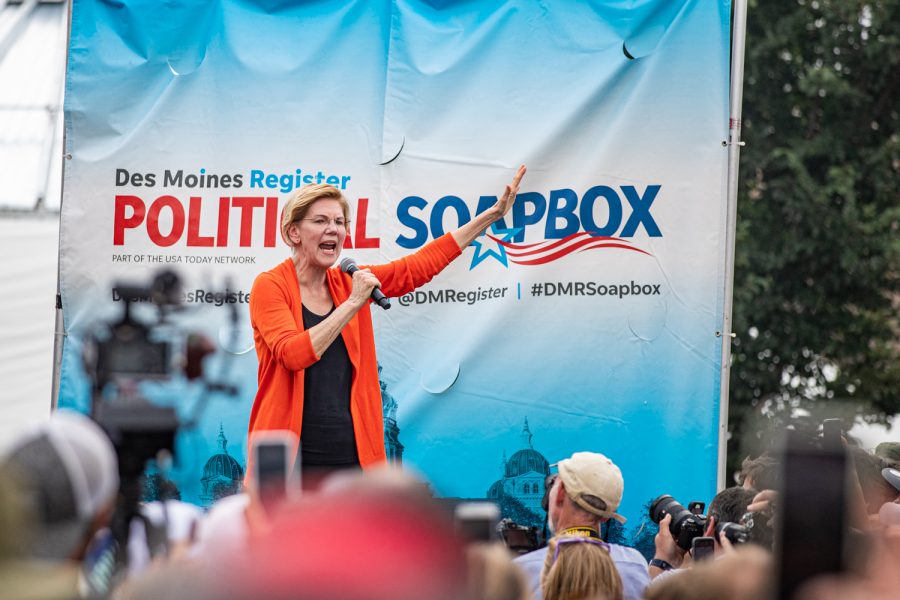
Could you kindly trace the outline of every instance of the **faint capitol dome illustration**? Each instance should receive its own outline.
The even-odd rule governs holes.
[[[397,420],[397,416],[398,404],[396,400],[387,390],[387,383],[381,378],[383,369],[381,364],[377,364],[380,388],[382,399],[384,430],[384,440],[387,460],[396,463],[402,463],[402,457],[404,449],[404,445],[400,442],[399,437],[400,432]]]
[[[243,488],[244,469],[238,461],[228,454],[227,441],[221,423],[218,438],[218,453],[210,457],[205,464],[201,481],[203,491],[200,498],[204,506],[209,506],[220,498],[241,492]]]
[[[549,475],[549,464],[543,455],[533,449],[532,442],[532,434],[529,428],[527,419],[526,417],[521,437],[523,449],[516,452],[506,461],[504,475],[506,478],[513,477],[518,477],[530,473],[539,473],[545,475]]]
[[[495,500],[502,497],[504,491],[503,480],[498,480],[491,485],[487,493],[487,498],[490,499]]]
[[[520,449],[507,459],[505,450],[499,468],[501,478],[490,485],[486,493],[486,499],[497,502],[500,506],[504,517],[512,518],[520,525],[540,525],[543,519],[542,515],[544,511],[541,502],[544,492],[544,481],[549,472],[549,464],[542,454],[532,447],[532,436],[526,416],[523,428],[519,436],[520,442]]]

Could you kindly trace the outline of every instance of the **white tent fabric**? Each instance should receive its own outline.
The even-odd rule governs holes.
[[[27,425],[49,415],[51,403],[58,241],[62,147],[61,104],[65,57],[68,7],[66,1],[12,2],[0,1],[0,449]]]
[[[58,215],[33,216],[0,217],[0,322],[0,448],[27,424],[47,417],[50,413],[58,247]]]
[[[36,208],[58,211],[60,204],[60,176],[62,145],[62,121],[61,116],[67,29],[67,7],[61,3],[41,4],[29,10],[27,4],[6,5],[0,0],[0,209],[30,210]]]

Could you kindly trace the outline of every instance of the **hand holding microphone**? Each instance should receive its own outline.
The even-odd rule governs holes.
[[[353,293],[365,293],[365,291],[372,290],[367,296],[384,309],[390,309],[390,300],[379,290],[380,283],[374,275],[368,270],[360,270],[354,259],[348,257],[341,260],[340,267],[342,271],[353,277]]]

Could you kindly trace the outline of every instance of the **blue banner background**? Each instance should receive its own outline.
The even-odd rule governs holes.
[[[422,471],[442,495],[481,499],[500,489],[524,508],[534,508],[545,466],[581,449],[603,452],[621,466],[626,482],[622,511],[634,538],[643,519],[643,503],[664,492],[685,501],[710,498],[715,493],[723,285],[726,151],[730,3],[652,0],[629,2],[363,2],[107,2],[74,0],[66,88],[66,160],[60,263],[67,333],[60,405],[88,409],[88,383],[80,364],[81,342],[92,324],[119,314],[108,288],[119,278],[142,279],[171,259],[191,288],[223,286],[226,279],[247,292],[256,274],[288,256],[287,246],[262,244],[266,223],[257,213],[249,246],[238,245],[239,214],[233,208],[227,245],[193,248],[184,236],[164,249],[150,240],[143,225],[124,230],[124,245],[113,245],[115,195],[135,195],[148,205],[168,193],[187,206],[190,196],[201,197],[200,231],[215,232],[219,196],[267,196],[286,202],[286,190],[251,185],[252,172],[349,176],[344,191],[357,211],[368,201],[366,234],[378,247],[345,251],[365,263],[402,256],[477,210],[481,196],[497,195],[520,163],[530,167],[514,213],[488,233],[502,241],[542,249],[577,216],[577,231],[587,231],[583,211],[600,227],[611,219],[611,205],[602,198],[584,210],[588,189],[606,185],[620,201],[623,227],[632,211],[625,187],[646,198],[651,187],[660,186],[647,210],[660,235],[644,220],[629,236],[618,227],[619,247],[584,248],[535,265],[516,264],[513,249],[485,236],[422,291],[506,289],[502,298],[464,302],[401,303],[374,318],[388,414],[396,417],[404,463]],[[243,466],[247,418],[255,391],[256,365],[245,304],[238,307],[243,321],[234,339],[228,308],[203,304],[179,318],[184,328],[204,330],[225,349],[206,364],[241,387],[238,399],[212,394],[197,427],[180,435],[174,478],[186,500],[205,503],[204,465],[227,437],[227,453]],[[616,285],[660,285],[659,295],[536,296],[535,285],[573,282]],[[142,386],[142,394],[191,414],[202,397],[198,386],[178,381]],[[242,185],[232,189],[162,185],[164,171],[242,174]],[[116,185],[116,169],[157,175],[156,186]],[[195,257],[251,256],[250,265],[186,263]],[[565,217],[558,190],[571,190],[579,205]],[[172,227],[163,214],[159,229]]]

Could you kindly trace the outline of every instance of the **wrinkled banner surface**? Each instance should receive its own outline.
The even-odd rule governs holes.
[[[492,1],[174,2],[74,0],[66,93],[66,160],[60,263],[66,329],[60,405],[87,410],[91,393],[80,361],[85,336],[96,324],[121,317],[123,304],[110,290],[116,280],[147,282],[161,267],[175,268],[184,280],[184,311],[171,317],[181,332],[202,331],[220,350],[205,362],[207,377],[238,386],[235,397],[180,380],[143,384],[141,395],[177,406],[186,418],[199,415],[199,424],[180,433],[172,476],[185,500],[204,504],[230,484],[216,453],[246,463],[246,424],[257,380],[247,301],[254,276],[289,256],[277,230],[280,208],[294,189],[307,182],[328,182],[342,188],[354,211],[346,254],[364,264],[406,255],[490,205],[521,162],[530,168],[512,213],[481,237],[436,279],[385,312],[374,308],[391,452],[426,474],[441,495],[466,498],[499,498],[506,512],[521,521],[538,520],[546,466],[580,449],[604,452],[622,468],[626,483],[622,512],[637,529],[647,500],[666,492],[681,500],[710,499],[716,478],[725,203],[729,3],[656,0],[573,2]],[[136,312],[148,319],[154,312],[143,303]]]

